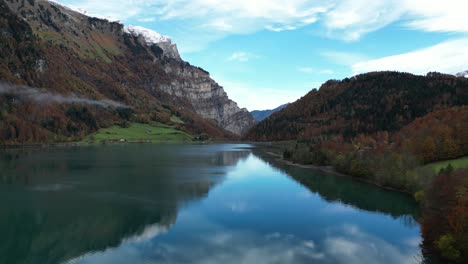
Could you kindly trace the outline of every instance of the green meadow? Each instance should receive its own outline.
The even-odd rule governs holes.
[[[119,126],[113,126],[109,128],[104,128],[99,130],[95,133],[85,138],[84,142],[89,143],[112,142],[149,142],[153,143],[172,142],[183,142],[192,141],[192,136],[185,132],[176,129],[170,126],[158,123],[149,124],[133,123],[127,128]]]
[[[440,170],[445,168],[450,164],[454,169],[463,168],[468,168],[468,157],[464,157],[458,159],[445,161],[437,162],[426,165],[426,167],[428,167],[432,168],[435,172],[439,172]]]

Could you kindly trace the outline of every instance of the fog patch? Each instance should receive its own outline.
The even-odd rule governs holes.
[[[64,95],[53,93],[40,91],[39,89],[27,86],[19,85],[14,85],[4,82],[0,82],[0,95],[16,95],[29,100],[34,101],[41,104],[53,103],[62,104],[83,104],[97,106],[105,108],[130,108],[130,107],[122,103],[111,100],[95,100],[81,97],[73,94],[69,95]]]

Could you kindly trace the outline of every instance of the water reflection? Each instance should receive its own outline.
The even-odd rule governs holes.
[[[419,252],[419,227],[413,222],[406,224],[394,219],[409,215],[411,219],[415,213],[397,193],[393,195],[367,185],[363,186],[338,178],[331,180],[326,176],[292,168],[273,167],[262,159],[241,148],[247,147],[240,145],[163,146],[146,145],[130,145],[72,149],[31,150],[24,152],[9,152],[14,158],[0,158],[2,181],[0,185],[0,231],[3,237],[0,241],[0,263],[78,263],[82,264],[133,263],[380,263],[414,263]],[[364,192],[377,201],[368,202],[353,190]],[[384,199],[401,205],[396,206]]]
[[[84,263],[89,264],[112,263],[119,264],[130,263],[175,263],[214,264],[223,263],[227,264],[250,263],[282,264],[287,263],[341,263],[345,264],[378,263],[419,263],[412,250],[406,252],[381,239],[364,233],[356,227],[350,226],[346,226],[334,231],[330,230],[330,235],[321,245],[317,245],[313,240],[304,240],[291,234],[272,233],[265,235],[259,235],[253,232],[247,232],[241,231],[200,234],[200,238],[197,244],[180,242],[176,244],[166,243],[160,244],[153,241],[145,244],[137,243],[128,243],[117,249],[84,256],[67,263]]]
[[[329,210],[336,213],[345,210],[361,209],[366,211],[377,212],[388,214],[395,218],[398,218],[407,225],[412,226],[418,226],[417,220],[420,214],[418,205],[410,196],[380,189],[368,184],[358,182],[350,178],[331,175],[324,176],[321,172],[310,169],[293,166],[280,162],[275,158],[260,149],[253,149],[254,154],[273,167],[286,174],[307,188],[310,192],[319,194],[322,198],[334,204]],[[305,195],[311,195],[308,191]]]
[[[236,150],[228,146],[207,146],[203,148],[191,146],[144,146],[132,147],[111,146],[98,148],[29,150],[11,150],[1,155],[0,214],[0,263],[60,263],[87,253],[99,251],[118,246],[123,242],[138,242],[167,230],[176,222],[178,208],[183,204],[205,196],[214,185],[222,180],[222,176],[239,160],[247,157],[248,152]],[[198,155],[200,151],[205,155]]]

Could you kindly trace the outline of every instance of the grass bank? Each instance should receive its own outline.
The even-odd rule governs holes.
[[[183,131],[178,130],[171,126],[159,123],[144,124],[138,123],[133,123],[128,126],[130,127],[113,126],[109,128],[104,128],[99,130],[95,133],[86,137],[81,143],[122,143],[126,142],[133,143],[163,143],[165,142],[170,143],[189,142],[193,140],[193,136]]]

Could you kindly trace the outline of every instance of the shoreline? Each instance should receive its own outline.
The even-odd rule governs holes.
[[[250,144],[270,156],[275,157],[275,161],[291,166],[307,169],[311,169],[319,171],[325,174],[350,178],[357,181],[372,185],[385,190],[402,193],[413,197],[413,194],[407,191],[381,185],[373,181],[365,179],[354,177],[350,175],[338,172],[333,166],[319,166],[310,164],[306,165],[306,164],[295,163],[291,161],[285,160],[281,154],[276,153],[262,149],[262,147],[274,145],[270,143],[261,144],[250,142],[217,141],[207,141],[203,142],[197,141],[189,142],[179,141],[181,142],[168,141],[166,142],[162,141],[160,142],[130,141],[124,142],[109,142],[103,143],[95,142],[97,143],[81,142],[55,143],[34,144],[12,145],[1,145],[0,150],[17,149],[38,149],[68,147],[104,146],[114,145],[137,144],[210,144]]]
[[[54,143],[48,143],[26,144],[0,145],[0,150],[15,149],[38,149],[56,147],[76,147],[99,146],[122,145],[130,144],[132,145],[141,144],[139,145],[148,144],[152,144],[156,145],[161,144],[169,144],[167,145],[180,144],[200,145],[209,144],[252,144],[250,143],[231,141],[169,141],[159,141],[155,142],[147,141],[128,141],[120,142],[122,141],[104,142],[106,143],[98,142],[76,142]]]
[[[5,149],[3,150],[10,149],[27,149],[40,148],[59,147],[74,147],[81,146],[80,143],[76,142],[69,142],[67,143],[55,143],[27,144],[22,144],[4,145],[0,145],[0,149]]]
[[[267,154],[271,156],[276,157],[275,161],[286,164],[286,165],[293,166],[306,169],[311,169],[319,171],[323,173],[340,177],[345,177],[350,178],[357,181],[372,185],[385,190],[390,191],[396,192],[408,195],[412,197],[414,195],[407,191],[402,190],[390,187],[383,186],[377,183],[370,180],[363,179],[354,177],[350,175],[341,173],[337,171],[333,166],[324,166],[308,165],[296,163],[286,160],[279,154],[269,151],[263,151]]]

